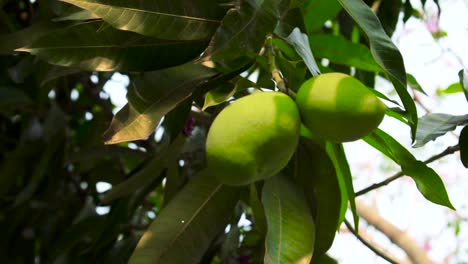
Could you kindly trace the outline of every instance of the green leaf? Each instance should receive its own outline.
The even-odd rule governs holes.
[[[320,74],[320,71],[316,63],[309,44],[309,40],[306,34],[302,33],[299,28],[294,28],[290,35],[284,38],[287,42],[293,46],[296,51],[301,57],[307,66],[310,72],[314,76]]]
[[[259,231],[262,235],[266,235],[267,231],[267,227],[266,218],[263,205],[262,204],[260,198],[259,193],[255,184],[251,184],[250,186],[249,199],[249,204],[252,209],[253,215],[254,225]]]
[[[459,78],[459,82],[461,85],[463,89],[463,91],[467,100],[468,100],[468,70],[466,69],[461,69],[458,74]]]
[[[422,86],[421,86],[413,75],[409,74],[405,75],[407,76],[408,85],[412,88],[410,89],[416,90],[424,94],[424,95],[428,95],[427,94],[423,89]]]
[[[306,74],[307,70],[306,66],[302,60],[295,61],[291,61],[284,58],[283,54],[277,54],[275,58],[276,65],[280,70],[284,78],[287,82],[288,88],[294,91],[298,90],[304,81]]]
[[[56,65],[63,66],[74,66],[93,71],[143,71],[161,69],[181,64],[198,57],[207,44],[206,41],[185,41],[161,40],[142,36],[135,33],[117,30],[100,21],[90,21],[69,26],[44,35],[33,41],[31,45],[17,50],[28,52]]]
[[[266,248],[264,262],[268,264],[291,263],[309,263],[312,258],[315,238],[315,226],[305,198],[301,190],[283,175],[278,175],[265,181],[262,193],[262,201],[264,205],[267,222],[267,232],[265,244]]]
[[[427,143],[447,133],[447,132],[455,130],[456,127],[462,125],[468,125],[468,115],[459,116],[455,116],[447,114],[436,113],[432,113],[424,116],[420,118],[419,123],[418,129],[416,135],[416,141],[413,147],[419,147],[423,146]]]
[[[93,13],[87,10],[81,10],[74,12],[58,18],[53,19],[53,21],[57,22],[58,21],[69,21],[67,20],[75,21],[79,21],[95,19],[99,19],[100,17]]]
[[[155,3],[151,1],[143,1],[123,0],[119,1],[101,0],[62,0],[87,10],[93,13],[117,29],[135,32],[144,35],[161,39],[178,40],[189,40],[206,39],[210,37],[220,24],[220,20],[224,13],[218,4],[216,0],[181,0],[177,1],[165,0],[160,0]]]
[[[418,189],[423,196],[428,200],[434,203],[445,206],[453,210],[454,208],[450,201],[443,183],[438,174],[424,163],[416,159],[411,153],[392,137],[381,130],[377,129],[372,134],[365,137],[364,140],[369,144],[400,165],[404,174],[411,177],[415,182]]]
[[[239,189],[222,185],[218,182],[210,175],[205,172],[201,172],[183,188],[173,200],[164,208],[141,238],[132,256],[128,262],[132,264],[137,263],[160,263],[165,264],[194,263],[198,263],[214,238],[226,226],[239,198]]]
[[[244,90],[251,87],[260,88],[257,84],[253,82],[246,78],[240,77],[235,85],[228,83],[223,84],[217,88],[210,91],[206,94],[204,104],[202,109],[203,111],[209,107],[213,106],[218,105],[225,102],[230,98],[237,92]]]
[[[167,166],[171,162],[175,162],[180,153],[185,141],[185,136],[179,135],[170,146],[163,150],[150,161],[140,170],[133,175],[128,179],[116,186],[115,186],[108,192],[105,195],[101,200],[102,203],[106,204],[118,198],[131,194],[142,187],[148,184],[153,180],[158,177]]]
[[[319,259],[313,261],[311,264],[339,264],[337,260],[330,257],[331,256],[326,255],[322,255]]]
[[[383,71],[382,69],[376,62],[368,48],[361,44],[351,42],[340,35],[336,35],[314,34],[309,37],[309,41],[312,49],[316,57],[321,58],[326,58],[332,62],[349,66],[368,71],[377,72]]]
[[[320,29],[324,26],[325,22],[329,20],[333,20],[337,16],[341,9],[341,6],[337,0],[329,0],[325,1],[321,0],[309,0],[303,8],[303,12],[304,20],[307,31],[309,34]]]
[[[184,65],[158,71],[144,73],[141,77],[135,80],[135,85],[128,91],[127,98],[129,103],[120,110],[114,117],[108,129],[104,135],[105,144],[110,144],[147,138],[154,130],[159,123],[161,118],[179,104],[189,98],[198,86],[204,83],[210,78],[216,75],[214,71],[201,65],[195,64],[186,64]]]
[[[179,168],[178,160],[176,160],[171,162],[168,166],[166,176],[166,183],[164,187],[164,203],[165,205],[170,202],[170,201],[178,192],[185,183],[187,179],[183,173],[180,173]]]
[[[355,201],[355,193],[353,185],[353,181],[351,172],[349,166],[342,144],[338,144],[327,142],[326,147],[326,151],[332,161],[338,176],[338,181],[342,196],[343,194],[350,203],[350,207],[353,214],[354,224],[357,227],[359,223],[359,217],[357,213]],[[344,219],[347,206],[347,202],[341,205],[340,215],[340,219],[339,223],[341,224]]]
[[[282,0],[242,0],[240,6],[240,10],[236,9],[229,10],[218,29],[214,35],[208,49],[207,53],[208,57],[224,69],[231,70],[240,68],[253,59],[260,50],[264,43],[266,36],[274,30],[278,22],[280,16],[281,4]]]
[[[460,154],[460,158],[462,163],[465,168],[468,168],[468,126],[465,126],[462,130],[460,134],[459,140]]]
[[[317,259],[324,254],[331,246],[340,223],[340,215],[342,204],[346,204],[346,200],[342,200],[341,192],[336,172],[334,166],[327,153],[322,147],[305,138],[300,138],[300,142],[298,148],[296,156],[296,180],[303,189],[306,196],[313,204],[315,208],[314,218],[316,227],[317,225],[315,244],[313,260]]]
[[[385,70],[394,86],[408,114],[408,119],[412,132],[411,134],[414,141],[418,120],[417,110],[413,100],[407,89],[406,74],[402,56],[397,48],[386,34],[374,12],[368,7],[364,1],[360,0],[339,0],[343,7],[364,32],[367,36],[372,54],[379,65]]]
[[[438,96],[445,94],[454,94],[459,92],[463,92],[463,88],[459,81],[448,86],[447,88],[443,89],[438,88],[436,91]]]

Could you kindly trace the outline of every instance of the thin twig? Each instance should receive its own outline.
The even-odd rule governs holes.
[[[374,184],[359,191],[355,194],[356,197],[367,193],[368,192],[386,185],[399,178],[405,175],[402,171],[399,172],[381,182]],[[456,145],[449,147],[440,153],[433,156],[424,161],[425,164],[428,164],[434,161],[446,156],[454,153],[460,149],[459,145]]]
[[[394,264],[398,264],[398,262],[394,260],[390,257],[376,248],[358,234],[359,233],[355,230],[354,229],[349,222],[345,219],[344,222],[346,226],[356,238],[368,248],[375,253],[375,254],[384,259],[390,263]]]

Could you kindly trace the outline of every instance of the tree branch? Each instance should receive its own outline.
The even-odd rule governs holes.
[[[357,201],[356,200],[357,206],[356,206],[358,215],[364,219],[368,224],[373,226],[382,233],[389,238],[392,242],[403,250],[408,256],[412,263],[419,264],[428,264],[433,263],[428,257],[427,255],[407,233],[399,229],[395,226],[379,215],[377,212],[361,202]]]
[[[368,193],[368,192],[381,187],[387,185],[397,179],[406,175],[401,171],[392,176],[378,183],[374,184],[359,191],[355,193],[355,197]],[[440,153],[433,156],[424,161],[425,164],[428,164],[434,161],[446,156],[454,153],[460,149],[459,145],[456,145],[449,147]]]
[[[347,220],[345,218],[344,222],[346,226],[357,239],[372,251],[377,255],[390,263],[394,264],[398,264],[398,262],[394,260],[376,248],[358,234]]]

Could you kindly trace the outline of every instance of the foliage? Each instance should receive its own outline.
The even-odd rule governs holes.
[[[231,187],[220,184],[206,169],[205,148],[206,134],[214,117],[231,101],[247,95],[256,89],[279,90],[293,97],[304,81],[322,72],[341,72],[353,75],[372,89],[377,74],[392,83],[399,98],[391,100],[402,105],[388,110],[387,115],[398,119],[411,127],[410,137],[420,146],[467,122],[467,117],[434,114],[418,120],[415,103],[407,86],[407,78],[412,89],[423,90],[416,80],[405,71],[402,56],[390,39],[400,12],[407,19],[415,14],[410,1],[383,1],[380,9],[373,0],[306,1],[296,0],[182,0],[134,1],[81,0],[47,1],[6,0],[0,2],[0,175],[0,259],[7,263],[185,263],[334,263],[326,254],[350,204],[357,224],[352,177],[342,145],[323,141],[303,129],[295,154],[279,175],[245,186]],[[400,165],[404,173],[413,178],[419,190],[430,201],[453,209],[440,176],[383,131],[377,130],[364,140]],[[118,72],[129,77],[127,104],[117,112],[103,88]],[[467,164],[467,135],[460,139],[463,163]],[[466,71],[461,70],[459,90],[466,93],[467,83]],[[103,181],[114,186],[106,193],[95,186]],[[249,219],[251,225],[238,225],[241,218]],[[375,91],[377,95],[386,100],[391,96]],[[162,131],[162,136],[155,137],[155,130]]]

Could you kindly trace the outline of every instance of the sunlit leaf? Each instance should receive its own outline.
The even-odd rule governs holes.
[[[144,73],[141,77],[135,80],[135,85],[128,91],[127,98],[129,103],[125,106],[115,115],[109,128],[104,135],[104,139],[107,144],[112,144],[122,142],[147,138],[154,130],[163,116],[173,109],[180,103],[189,98],[198,86],[217,74],[210,69],[200,65],[194,64],[186,64],[181,66],[157,71]]]
[[[445,206],[454,210],[454,208],[450,201],[443,182],[437,173],[431,168],[424,163],[416,159],[411,153],[392,137],[381,130],[377,129],[372,134],[365,137],[364,140],[369,144],[400,165],[404,174],[411,177],[415,182],[418,189],[426,199],[434,203]]]
[[[90,21],[69,26],[44,35],[34,41],[28,46],[17,50],[29,52],[53,64],[63,66],[74,66],[89,70],[100,71],[144,71],[170,67],[184,63],[198,57],[206,45],[206,41],[186,41],[160,40],[139,35],[135,33],[117,30],[99,21]]]
[[[181,0],[177,1],[167,0],[160,0],[155,3],[151,1],[144,1],[122,0],[118,1],[102,0],[62,0],[68,3],[78,6],[91,12],[116,28],[123,30],[132,31],[144,35],[161,39],[180,40],[192,40],[209,38],[214,32],[220,24],[220,20],[223,16],[224,12],[215,0]]]
[[[309,44],[309,40],[306,34],[302,33],[299,28],[294,28],[290,35],[285,38],[286,41],[293,46],[296,51],[301,57],[307,66],[310,72],[313,76],[318,75],[320,71],[316,63]]]
[[[423,146],[427,143],[439,137],[444,135],[448,132],[455,130],[456,126],[467,125],[468,123],[468,115],[459,116],[455,116],[447,114],[436,113],[432,113],[424,116],[420,118],[416,136],[416,141],[413,147],[419,147]]]
[[[88,20],[95,19],[99,19],[100,17],[93,13],[87,10],[80,10],[73,13],[57,18],[53,19],[53,21],[68,21],[66,20],[77,21]]]
[[[413,141],[415,137],[418,120],[417,110],[414,102],[407,89],[407,85],[406,74],[402,56],[397,48],[389,37],[388,37],[375,14],[365,2],[361,0],[338,0],[347,12],[365,33],[369,41],[371,52],[378,64],[385,70],[394,86],[408,114],[408,120],[410,124],[412,132]]]
[[[229,187],[223,185],[219,183],[211,176],[202,172],[187,184],[171,201],[161,212],[141,238],[131,258],[128,263],[162,263],[160,264],[198,263],[211,242],[218,233],[223,230],[238,201],[239,193],[237,188]]]
[[[333,20],[338,14],[341,9],[341,6],[337,0],[329,0],[325,1],[321,0],[310,0],[306,2],[305,0],[306,4],[303,8],[303,13],[305,25],[308,33],[314,32],[319,30],[323,25],[324,27],[325,22],[329,20]]]
[[[309,263],[312,257],[315,238],[315,227],[312,216],[309,211],[306,199],[300,189],[286,177],[282,175],[278,175],[265,181],[262,193],[262,201],[264,205],[267,222],[267,234],[265,244],[265,254],[264,263],[270,264],[285,263]]]

